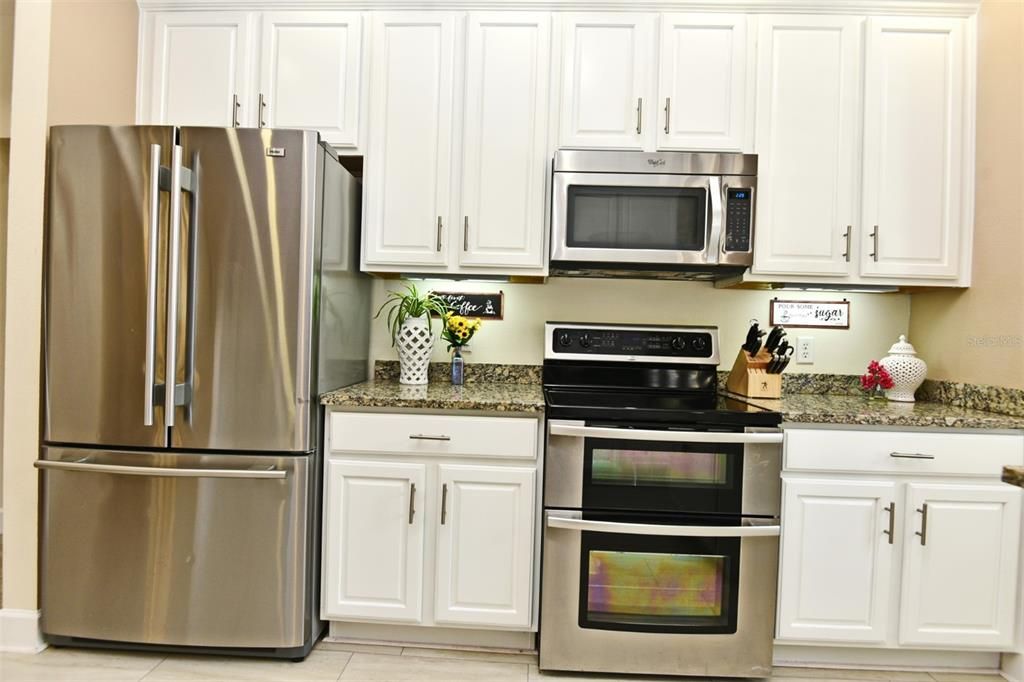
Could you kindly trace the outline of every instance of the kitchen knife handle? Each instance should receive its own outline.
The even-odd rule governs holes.
[[[895,519],[896,515],[895,506],[895,502],[889,502],[891,503],[883,509],[889,514],[888,523],[888,529],[883,531],[883,534],[888,535],[888,544],[894,544]]]
[[[852,225],[847,225],[846,230],[843,236],[845,240],[845,252],[842,254],[846,262],[849,263],[851,259],[851,245],[852,229]]]

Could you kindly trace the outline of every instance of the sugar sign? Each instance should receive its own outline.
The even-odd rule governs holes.
[[[489,293],[470,293],[442,292],[434,291],[434,295],[441,298],[446,304],[451,312],[465,317],[498,320],[503,319],[503,292]]]
[[[788,327],[829,328],[848,329],[850,325],[850,304],[848,300],[838,301],[784,301],[777,299],[773,299],[770,304],[770,324]]]

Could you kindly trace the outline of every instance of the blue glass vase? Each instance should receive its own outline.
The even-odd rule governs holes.
[[[461,349],[457,347],[453,349],[453,354],[451,362],[451,381],[452,385],[464,385],[464,361],[461,355]]]

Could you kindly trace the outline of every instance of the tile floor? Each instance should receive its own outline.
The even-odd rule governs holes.
[[[622,680],[641,682],[648,680],[691,680],[695,678],[633,677],[540,673],[534,655],[464,652],[447,650],[344,644],[321,642],[311,655],[301,663],[230,658],[130,653],[51,648],[37,655],[0,654],[0,682],[48,682],[53,680],[138,681],[197,681],[208,682],[224,680],[331,682],[365,681],[466,682],[532,682],[540,680],[574,680],[578,682]],[[993,675],[941,674],[778,668],[770,679],[776,682],[817,682],[843,680],[861,680],[907,682],[1000,682],[1003,678]]]

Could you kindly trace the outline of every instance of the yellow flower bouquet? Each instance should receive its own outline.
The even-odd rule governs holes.
[[[476,318],[472,320],[462,316],[448,313],[444,319],[444,327],[441,334],[442,338],[448,343],[448,350],[456,349],[460,349],[469,342],[482,325],[481,320]]]

